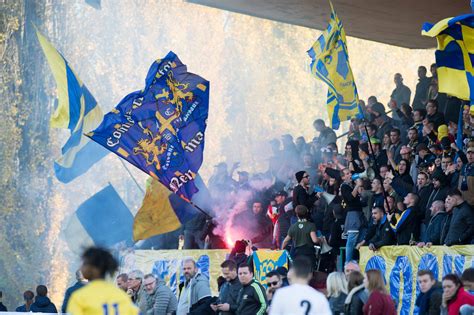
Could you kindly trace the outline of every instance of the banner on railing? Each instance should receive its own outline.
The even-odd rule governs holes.
[[[279,267],[284,267],[288,269],[288,255],[286,251],[259,250],[253,253],[254,271],[254,276],[255,280],[265,285],[266,274],[269,272],[274,270]]]
[[[362,270],[378,269],[382,272],[392,298],[397,302],[398,314],[404,315],[413,314],[419,314],[414,304],[420,290],[416,280],[418,271],[426,269],[431,270],[435,276],[440,281],[446,274],[455,273],[459,275],[466,269],[470,267],[474,267],[474,245],[465,245],[448,247],[442,246],[434,246],[430,248],[420,248],[413,246],[386,246],[375,252],[371,251],[366,247],[361,247],[360,264]]]

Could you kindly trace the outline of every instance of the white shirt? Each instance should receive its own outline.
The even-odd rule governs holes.
[[[307,285],[298,284],[294,284],[287,287],[280,288],[276,291],[271,303],[270,311],[269,315],[332,315],[328,301],[324,295]]]
[[[179,298],[176,315],[185,315],[189,313],[190,306],[190,293],[191,289],[190,284],[191,282],[189,281],[188,285],[183,287]]]

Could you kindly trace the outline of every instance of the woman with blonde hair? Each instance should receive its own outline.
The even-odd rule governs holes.
[[[386,290],[382,273],[378,270],[373,269],[367,271],[364,280],[364,284],[366,288],[369,292],[369,298],[367,302],[363,308],[364,315],[397,315],[394,303],[391,297]]]
[[[330,308],[333,314],[336,315],[344,314],[344,306],[345,300],[347,296],[347,281],[344,273],[340,272],[333,272],[328,275],[326,282],[327,295],[329,302]]]

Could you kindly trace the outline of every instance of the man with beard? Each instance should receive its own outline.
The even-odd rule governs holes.
[[[207,308],[211,307],[205,303],[207,299],[211,294],[208,278],[199,272],[195,262],[192,258],[188,258],[183,261],[183,274],[185,278],[184,282],[180,283],[179,288],[179,297],[177,311],[176,315],[186,315],[192,311],[199,315],[199,307]]]
[[[219,297],[217,303],[211,305],[212,310],[216,311],[221,315],[231,315],[236,314],[238,298],[239,293],[242,286],[238,278],[237,273],[237,264],[232,260],[225,260],[221,265],[222,274],[226,282],[222,286],[219,293]]]
[[[298,184],[293,191],[293,208],[295,208],[299,205],[304,205],[310,212],[314,206],[314,204],[317,199],[316,193],[309,193],[310,183],[310,177],[308,173],[304,171],[300,171],[295,174],[296,182],[297,180]]]
[[[474,232],[474,213],[472,207],[462,198],[462,194],[458,189],[454,188],[447,195],[445,203],[448,214],[448,218],[444,227],[443,228],[441,239],[443,244],[447,246],[456,245],[463,245],[470,244],[473,238]]]

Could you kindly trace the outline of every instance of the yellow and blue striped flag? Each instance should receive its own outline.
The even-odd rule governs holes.
[[[435,24],[425,23],[422,28],[422,35],[432,37],[436,37],[438,45],[435,55],[436,59],[439,91],[459,98],[465,100],[470,100],[473,104],[474,96],[474,71],[473,67],[474,55],[474,14],[467,14],[455,17],[447,18]]]
[[[349,63],[347,46],[345,33],[342,24],[333,8],[331,1],[331,16],[330,21],[326,29],[323,33],[316,41],[308,52],[312,60],[311,67],[311,71],[315,76],[328,85],[327,106],[331,127],[338,130],[341,121],[349,120],[355,117],[362,117],[359,105],[359,99],[352,71]]]
[[[62,149],[62,156],[54,162],[54,168],[56,176],[61,182],[67,183],[86,172],[89,168],[103,157],[109,152],[93,141],[83,135],[84,133],[94,129],[99,125],[103,118],[103,114],[95,99],[70,66],[66,60],[44,36],[37,29],[36,33],[57,84],[58,94],[58,105],[52,114],[50,121],[50,126],[56,128],[70,129],[71,135]]]

